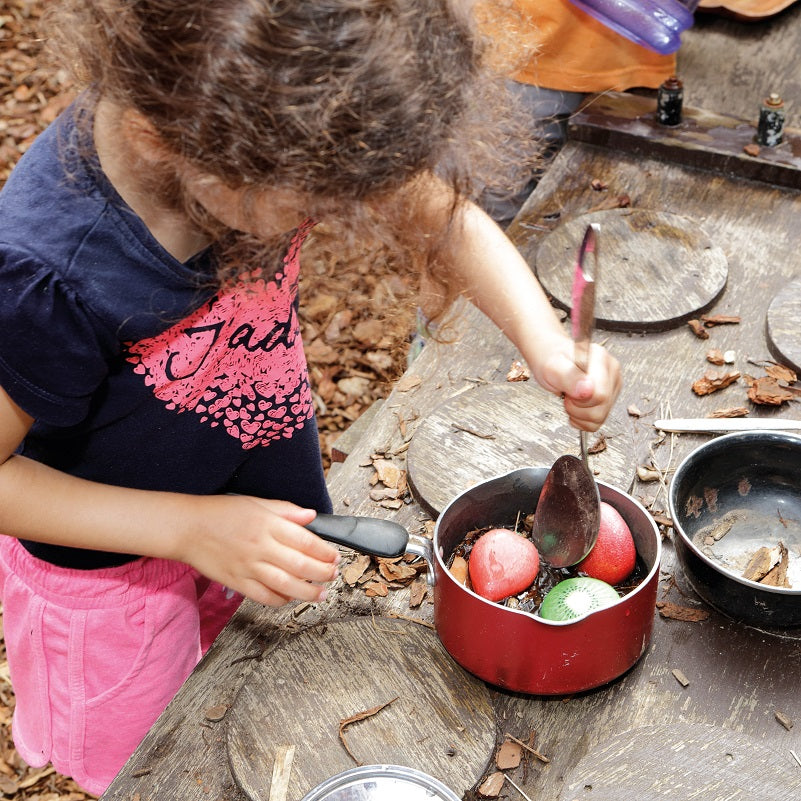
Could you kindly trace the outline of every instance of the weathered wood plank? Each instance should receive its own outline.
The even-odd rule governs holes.
[[[607,344],[624,363],[625,390],[603,433],[637,460],[654,458],[668,476],[680,457],[706,436],[675,436],[659,442],[649,420],[665,414],[703,416],[716,407],[741,403],[742,385],[731,387],[718,396],[695,397],[688,384],[706,369],[705,347],[735,348],[740,366],[746,357],[766,358],[765,315],[769,303],[795,276],[800,241],[798,193],[626,153],[614,153],[573,142],[541,184],[515,229],[521,251],[530,255],[538,245],[537,237],[563,219],[584,214],[606,196],[590,189],[592,177],[604,180],[610,194],[629,194],[636,208],[650,208],[695,218],[727,256],[730,284],[713,309],[743,316],[741,325],[710,329],[710,340],[704,344],[683,328],[640,337],[609,333]],[[794,677],[801,662],[799,633],[762,632],[732,623],[714,612],[700,625],[657,619],[651,646],[639,664],[613,685],[568,700],[535,698],[491,691],[497,726],[525,740],[536,730],[538,748],[554,760],[548,766],[533,760],[523,783],[530,796],[545,801],[557,800],[572,769],[605,739],[635,727],[682,722],[708,724],[734,730],[783,754],[794,746],[795,730],[788,732],[774,718],[778,709],[797,723],[801,716]],[[415,610],[408,609],[408,592],[400,590],[381,600],[367,598],[361,590],[340,586],[323,605],[299,604],[278,611],[245,603],[103,797],[120,801],[180,798],[184,801],[247,801],[229,770],[225,732],[229,720],[207,720],[205,710],[221,705],[233,708],[239,689],[257,672],[268,669],[272,649],[289,633],[352,615],[405,613],[431,620],[430,602]],[[516,350],[473,308],[462,315],[464,337],[454,346],[428,345],[407,376],[423,380],[417,388],[396,389],[330,484],[338,512],[389,516],[418,531],[428,516],[415,503],[391,513],[369,499],[369,455],[379,449],[402,466],[414,431],[441,403],[469,386],[503,382]],[[689,105],[754,121],[763,95],[780,90],[788,104],[788,125],[801,127],[801,86],[799,78],[801,3],[774,19],[757,25],[702,18],[686,36],[678,59]],[[664,559],[665,583],[661,593],[677,602],[703,607],[676,568],[669,540]],[[635,494],[665,508],[663,485],[637,485]],[[680,668],[690,680],[684,689],[670,672]],[[796,408],[755,412],[797,416]],[[642,417],[626,413],[630,405],[640,408]]]
[[[310,629],[284,641],[252,674],[242,688],[228,716],[228,752],[234,776],[251,801],[267,801],[277,745],[286,742],[296,747],[287,798],[296,801],[329,777],[360,764],[397,764],[415,768],[432,775],[461,795],[481,777],[494,750],[496,731],[489,689],[455,664],[440,644],[434,632],[418,624],[384,618],[358,618]],[[340,737],[340,721],[379,707],[383,709],[345,728],[343,733],[350,755]]]
[[[451,499],[477,482],[522,467],[539,466],[550,467],[556,457],[564,453],[579,454],[578,432],[570,426],[560,401],[536,385],[525,383],[499,383],[468,389],[442,404],[424,418],[415,431],[407,456],[410,485],[416,500],[435,517]],[[605,450],[590,456],[591,469],[598,478],[626,491],[633,481],[635,462],[633,454],[616,446],[624,443],[612,441]],[[591,434],[590,445],[596,442]]]
[[[799,68],[801,57],[801,4],[796,3],[775,16],[759,22],[743,22],[697,13],[694,27],[682,34],[682,45],[677,54],[677,70],[685,85],[685,105],[756,122],[762,99],[772,92],[779,92],[787,103],[787,126],[801,128],[801,82]]]
[[[788,799],[796,797],[801,789],[801,771],[795,770],[789,756],[755,742],[752,738],[722,727],[676,722],[668,725],[642,726],[612,736],[583,758],[568,776],[560,801],[572,801],[586,794],[594,801],[618,801],[622,798],[635,798],[639,801],[659,801],[666,798],[685,799],[696,797],[705,801],[745,801],[753,798]]]
[[[571,139],[643,156],[663,159],[744,179],[759,181],[773,185],[801,189],[801,130],[785,127],[783,142],[776,147],[757,147],[755,141],[756,128],[754,123],[742,119],[685,106],[681,125],[665,128],[655,118],[656,99],[625,93],[607,93],[592,99],[583,110],[572,118],[569,125],[569,135]]]
[[[599,225],[599,267],[595,282],[596,301],[595,314],[597,327],[605,330],[637,332],[663,330],[675,327],[709,308],[725,289],[728,272],[726,258],[722,250],[693,219],[672,213],[639,208],[622,208],[593,211],[567,220],[543,237],[533,257],[532,266],[540,282],[557,307],[570,312],[577,249],[589,224]]]
[[[797,374],[801,374],[801,280],[796,280],[779,290],[772,300],[768,310],[767,319],[767,340],[772,355],[778,360],[794,369]]]

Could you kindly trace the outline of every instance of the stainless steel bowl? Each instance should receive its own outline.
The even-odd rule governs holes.
[[[394,765],[368,765],[345,771],[332,777],[309,792],[302,801],[459,801],[458,796],[435,778],[409,767]]]

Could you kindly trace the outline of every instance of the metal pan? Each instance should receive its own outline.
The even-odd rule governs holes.
[[[643,577],[639,585],[614,604],[567,622],[547,620],[525,611],[509,608],[485,599],[460,583],[447,568],[451,556],[469,532],[484,527],[505,526],[513,529],[519,514],[533,512],[549,469],[543,467],[524,468],[483,481],[452,499],[436,522],[433,541],[407,534],[399,524],[365,518],[319,516],[312,527],[319,535],[363,552],[390,556],[405,552],[422,554],[429,561],[434,598],[434,621],[441,643],[458,664],[486,682],[513,691],[541,695],[569,694],[594,688],[618,678],[639,660],[651,639],[661,556],[661,539],[653,518],[634,498],[602,482],[597,482],[601,500],[613,505],[627,522],[634,538]]]
[[[704,443],[689,454],[678,467],[671,482],[669,498],[677,557],[690,584],[707,603],[733,619],[758,626],[785,627],[801,625],[801,436],[784,432],[750,431],[727,434]],[[764,548],[763,567],[769,567],[774,556],[781,560],[781,547],[786,548],[786,583],[776,586],[755,579],[762,571],[754,571],[754,558]],[[781,580],[780,569],[772,578]]]

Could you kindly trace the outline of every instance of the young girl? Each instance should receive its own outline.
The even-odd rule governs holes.
[[[604,419],[619,390],[618,363],[596,346],[588,376],[573,367],[572,346],[527,265],[493,222],[463,197],[477,137],[470,121],[473,109],[485,116],[496,95],[483,77],[480,49],[469,22],[470,4],[452,0],[67,0],[53,4],[52,31],[86,90],[77,103],[40,136],[15,168],[0,197],[0,527],[0,570],[6,645],[17,701],[12,731],[21,756],[34,767],[50,762],[93,794],[102,793],[244,596],[266,605],[320,600],[337,572],[338,551],[303,528],[318,512],[330,510],[297,318],[299,247],[314,220],[385,237],[427,265],[435,286],[469,294],[518,346],[541,385],[563,397],[572,424],[594,431]]]

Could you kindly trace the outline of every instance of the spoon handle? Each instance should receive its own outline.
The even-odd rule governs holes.
[[[598,268],[598,241],[600,226],[594,223],[587,226],[577,257],[572,288],[572,307],[571,312],[572,334],[574,342],[574,361],[577,367],[586,373],[589,366],[589,352],[595,320],[594,314],[595,296]],[[587,437],[586,432],[582,430],[578,433],[582,463],[589,469]]]

